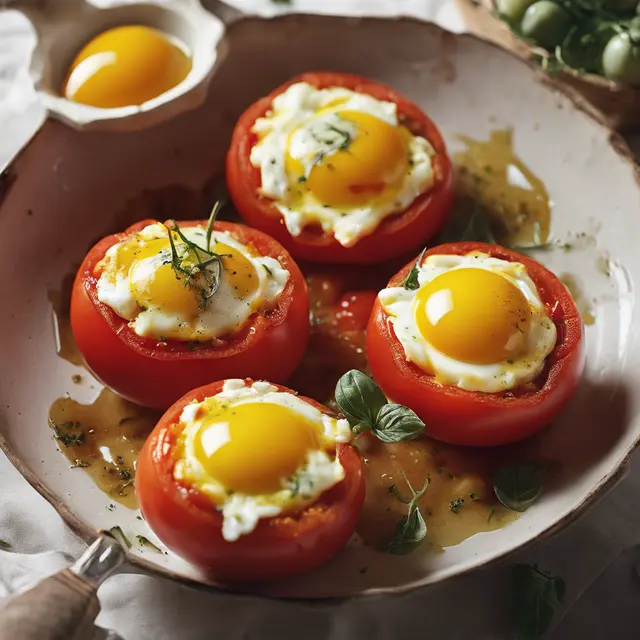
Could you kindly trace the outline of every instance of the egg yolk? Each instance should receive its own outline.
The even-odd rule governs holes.
[[[337,151],[324,156],[314,164],[305,181],[305,187],[311,191],[317,200],[332,207],[355,207],[366,204],[377,198],[387,190],[396,191],[408,170],[408,151],[406,137],[399,127],[393,126],[367,113],[344,110],[337,112],[341,118],[355,125],[357,133],[353,137],[345,130],[344,142]],[[289,175],[301,175],[301,165],[287,155],[286,167]]]
[[[313,422],[284,405],[262,402],[254,402],[229,406],[223,405],[205,418],[195,440],[195,456],[208,474],[230,491],[254,495],[275,493],[283,488],[283,481],[292,476],[305,461],[307,452],[318,447],[318,437]]]
[[[188,55],[162,32],[145,26],[121,26],[109,30],[97,36],[82,49],[71,64],[62,92],[65,98],[79,103],[102,108],[114,108],[141,104],[162,94],[180,83],[191,71],[191,61]]]
[[[218,242],[210,247],[218,254],[223,255],[222,264],[224,272],[224,276],[229,282],[232,287],[237,298],[248,298],[254,295],[258,289],[259,280],[252,262],[245,256],[235,249],[223,243]]]
[[[414,311],[417,325],[421,334],[431,345],[444,354],[459,361],[475,364],[491,364],[516,356],[526,348],[526,337],[531,319],[531,312],[526,298],[519,288],[499,273],[477,268],[460,268],[446,272],[419,289],[416,295]]]

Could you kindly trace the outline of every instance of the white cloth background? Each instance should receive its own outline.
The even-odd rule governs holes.
[[[364,637],[373,640],[410,637],[414,634],[446,640],[505,640],[516,637],[509,623],[507,565],[484,571],[402,597],[350,602],[344,605],[315,607],[212,594],[142,575],[118,575],[108,580],[99,591],[102,609],[97,624],[114,629],[126,640],[175,640],[292,638],[344,640]],[[518,555],[513,561],[535,563],[565,578],[568,588],[565,605],[557,614],[551,637],[555,640],[587,640],[604,637],[622,640],[640,637],[636,602],[640,594],[640,580],[634,570],[639,553],[632,547],[640,542],[640,475],[637,463],[626,479],[583,518],[561,534]],[[85,547],[66,527],[51,506],[33,490],[0,453],[0,539],[11,543],[13,552],[0,552],[0,599],[69,564]],[[26,68],[34,37],[27,22],[18,13],[0,13],[0,168],[17,152],[39,125],[43,114],[31,89]],[[459,25],[454,9],[443,0],[294,0],[292,10],[350,14],[410,14],[437,20],[453,28]],[[276,13],[290,8],[264,0],[235,0],[232,4],[245,11]]]

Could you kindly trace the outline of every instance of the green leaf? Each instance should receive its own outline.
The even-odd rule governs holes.
[[[388,443],[406,442],[417,438],[424,431],[425,423],[418,417],[414,411],[402,405],[396,404],[386,404],[380,409],[375,423],[372,428],[372,432],[382,441]]]
[[[470,214],[462,216],[453,216],[445,228],[438,237],[438,244],[457,242],[471,241],[486,242],[492,244],[497,244],[495,236],[491,228],[489,218],[481,207],[476,206]]]
[[[210,244],[211,246],[211,238],[217,215],[220,209],[220,203],[216,202],[213,207],[208,221],[206,232],[206,247],[208,251],[211,251]]]
[[[560,605],[564,597],[566,589],[564,580],[541,571],[536,567],[523,564],[517,564],[512,567],[511,576],[513,600],[513,613],[518,632],[518,640],[538,640],[550,626],[556,610]]]
[[[0,539],[0,550],[5,551],[11,551],[13,548],[11,544],[5,541]]]
[[[546,470],[543,465],[536,463],[528,463],[513,467],[503,467],[494,474],[493,485],[495,495],[502,504],[509,509],[520,512],[526,511],[539,497],[543,488]]]
[[[341,377],[336,385],[335,396],[338,406],[349,422],[352,429],[356,433],[366,429],[371,429],[376,422],[381,408],[387,404],[386,398],[376,383],[363,373],[357,370],[350,370]]]
[[[417,290],[419,287],[419,282],[418,278],[419,274],[419,268],[422,262],[426,249],[425,247],[419,255],[414,265],[407,276],[402,283],[403,287],[408,290]]]
[[[136,540],[140,547],[146,547],[155,551],[162,553],[161,549],[144,536],[140,535],[136,535]]]
[[[426,479],[421,491],[415,492],[402,470],[402,473],[413,495],[413,497],[409,503],[408,515],[402,517],[395,529],[393,537],[386,545],[385,550],[390,553],[398,555],[405,555],[415,550],[421,543],[424,539],[427,533],[427,527],[424,519],[419,509],[419,500],[426,490],[431,479],[428,475]],[[394,491],[394,495],[402,502],[406,503],[406,501]]]

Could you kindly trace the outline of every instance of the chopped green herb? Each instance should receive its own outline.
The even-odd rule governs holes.
[[[408,290],[417,290],[419,287],[419,271],[426,249],[427,248],[423,249],[409,273],[403,281],[402,284],[403,287]]]
[[[5,541],[0,539],[0,550],[7,551],[11,551],[13,548],[11,544]]]
[[[124,533],[122,529],[119,525],[111,527],[108,531],[116,540],[125,546],[129,549],[132,546],[130,541]]]
[[[460,510],[464,504],[464,498],[460,497],[459,497],[449,502],[449,506],[450,510],[455,514],[458,514]]]
[[[161,549],[144,536],[140,535],[136,535],[136,540],[138,544],[142,547],[146,547],[153,550],[161,553],[162,551]]]
[[[78,433],[63,433],[62,429],[77,429],[82,425],[78,422],[64,422],[59,424],[55,422],[49,417],[48,423],[54,434],[54,437],[66,447],[81,445],[85,443],[85,435],[83,430]]]
[[[126,480],[124,481],[130,480],[133,478],[133,474],[131,470],[126,468],[122,468],[118,470],[118,474],[121,479]]]
[[[273,275],[273,273],[271,269],[265,264],[263,264],[263,267],[269,276],[272,277]]]

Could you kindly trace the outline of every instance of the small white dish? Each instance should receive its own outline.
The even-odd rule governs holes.
[[[8,6],[24,13],[33,24],[37,34],[37,43],[31,59],[30,73],[39,96],[49,115],[75,128],[111,131],[130,131],[153,126],[200,106],[206,98],[209,81],[219,55],[218,46],[224,31],[224,21],[230,22],[239,15],[236,10],[215,0],[204,0],[216,14],[206,10],[198,0],[168,0],[161,5],[153,2],[123,2],[119,5],[101,8],[85,0],[13,0]],[[117,108],[98,108],[70,101],[60,95],[65,76],[74,57],[84,44],[100,33],[117,26],[126,24],[142,25],[156,28],[176,38],[186,46],[192,60],[192,69],[186,78],[174,88],[140,105]]]

